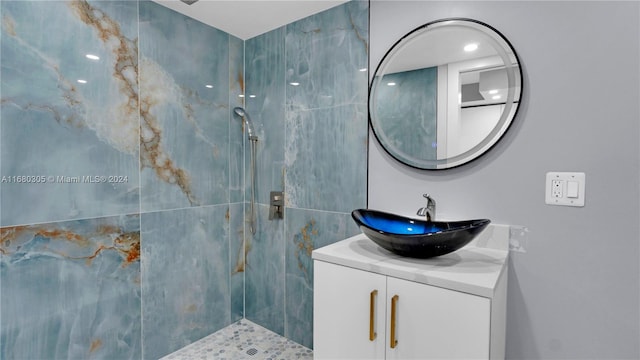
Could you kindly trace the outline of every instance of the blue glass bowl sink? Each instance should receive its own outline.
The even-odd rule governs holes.
[[[481,219],[461,221],[437,221],[429,222],[374,210],[359,209],[352,212],[352,217],[364,234],[370,239],[383,248],[399,255],[416,258],[427,258],[439,256],[458,250],[470,242],[489,225],[490,219]]]

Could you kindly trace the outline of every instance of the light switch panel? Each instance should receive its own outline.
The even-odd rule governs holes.
[[[548,172],[546,175],[545,198],[546,205],[573,206],[582,207],[585,203],[585,181],[586,177],[585,173],[579,172]]]
[[[567,183],[567,198],[570,198],[575,199],[579,197],[579,182],[577,181],[569,180]]]

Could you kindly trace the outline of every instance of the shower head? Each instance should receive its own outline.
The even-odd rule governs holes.
[[[239,116],[244,117],[246,113],[244,109],[245,108],[240,107],[236,107],[235,109],[234,107],[234,112]]]
[[[249,140],[253,141],[257,141],[258,139],[257,135],[254,135],[254,129],[253,124],[248,114],[243,107],[237,107],[235,108],[234,109],[234,113],[239,116],[243,118],[245,123],[247,127],[247,129]]]

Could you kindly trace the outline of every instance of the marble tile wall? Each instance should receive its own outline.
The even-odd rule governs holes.
[[[349,214],[312,210],[288,208],[286,214],[287,218],[286,241],[286,298],[285,302],[286,320],[286,337],[307,347],[312,347],[313,343],[313,266],[311,256],[312,250],[331,244],[359,233],[359,230],[351,218]]]
[[[259,231],[252,237],[247,259],[246,318],[308,347],[312,347],[313,274],[310,253],[314,249],[359,233],[350,216],[352,209],[366,207],[368,56],[368,2],[352,1],[246,41],[246,64],[247,94],[257,95],[247,100],[249,110],[254,112],[266,143],[259,148],[258,160],[261,165],[258,182],[260,208]],[[286,212],[283,220],[267,221],[269,190],[285,190]]]
[[[148,1],[1,1],[0,8],[2,23],[0,43],[0,215],[0,359],[92,358],[97,359],[156,359],[227,325],[244,316],[243,140],[241,123],[231,117],[229,109],[242,103],[244,41]]]
[[[139,212],[140,195],[139,166],[138,65],[137,28],[138,8],[135,2],[102,2],[97,6],[84,2],[3,1],[0,5],[2,14],[1,65],[1,132],[0,157],[3,180],[1,187],[2,226],[68,220]],[[118,178],[95,182],[82,181],[84,177],[114,176]],[[100,60],[87,59],[84,54],[95,54]],[[22,181],[19,176],[33,176]]]
[[[284,267],[285,263],[284,248],[284,221],[280,220],[268,221],[269,191],[284,191],[284,150],[285,123],[284,42],[285,28],[280,28],[257,37],[247,40],[245,44],[246,103],[259,137],[256,154],[256,194],[258,222],[257,232],[253,235],[247,230],[247,253],[245,312],[247,318],[279,334],[284,336]],[[250,150],[248,144],[245,153],[246,174],[249,176]],[[247,176],[246,198],[250,199],[250,180]]]
[[[1,231],[2,244],[0,309],[1,315],[1,358],[6,359],[140,359],[141,351],[140,222],[139,215],[122,215],[120,216],[21,226],[3,227]]]
[[[352,209],[366,206],[368,3],[356,0],[275,30],[245,42],[148,1],[4,1],[0,3],[2,17],[0,111],[0,358],[158,358],[245,316],[306,346],[312,346],[312,285],[311,250],[357,233],[349,214]],[[259,230],[251,237],[245,220],[248,194],[249,145],[240,120],[229,109],[245,104],[239,95],[246,92],[246,107],[256,124],[258,136],[257,209]],[[285,220],[268,221],[268,197],[271,190],[284,190],[287,195]]]
[[[141,215],[141,235],[144,240],[141,247],[142,285],[143,333],[145,358],[156,359],[183,347],[224,327],[231,323],[229,251],[229,205],[218,205],[161,212],[145,213]],[[178,241],[184,239],[189,241]]]
[[[229,203],[229,35],[221,31],[191,19],[175,22],[176,12],[150,2],[140,2],[140,109],[141,206],[143,211],[150,211],[225,203]]]

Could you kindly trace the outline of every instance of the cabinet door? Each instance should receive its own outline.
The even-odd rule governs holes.
[[[394,278],[388,278],[387,283],[388,328],[386,341],[387,359],[488,359],[490,340],[490,299],[436,287]],[[391,330],[392,300],[395,295],[395,324],[394,334],[397,341],[395,348],[391,348]]]
[[[380,275],[320,261],[314,261],[314,359],[384,359],[386,277]],[[372,328],[375,335],[370,338]]]

